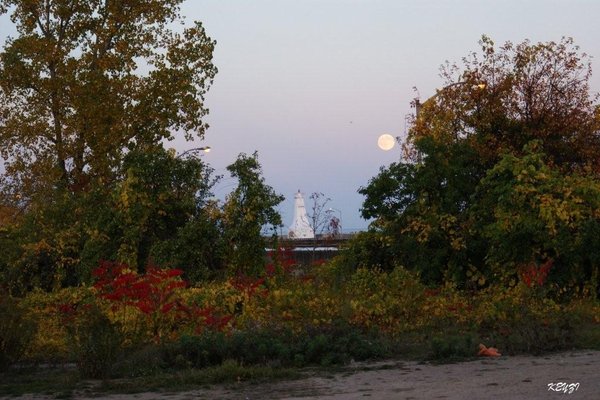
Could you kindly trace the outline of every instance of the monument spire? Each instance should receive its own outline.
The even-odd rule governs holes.
[[[304,202],[304,199],[299,189],[294,198],[294,213],[293,220],[288,232],[288,237],[291,239],[301,239],[314,238],[314,231],[310,225]]]

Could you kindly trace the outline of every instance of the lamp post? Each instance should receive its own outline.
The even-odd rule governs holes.
[[[341,210],[335,208],[331,208],[331,206],[326,212],[327,214],[331,214],[332,212],[337,211],[338,212],[340,216],[335,228],[338,229],[339,229],[339,233],[342,234],[342,214]],[[330,224],[331,226],[331,221]]]
[[[438,97],[442,93],[448,89],[457,86],[472,84],[472,88],[475,89],[482,90],[486,88],[486,84],[482,82],[480,83],[474,84],[468,81],[459,81],[447,85],[436,91],[437,92],[422,103],[419,98],[415,98],[411,104],[414,104],[415,110],[415,119],[419,117],[420,112],[424,105]],[[378,137],[378,145],[380,149],[387,151],[393,148],[396,142],[401,146],[401,150],[405,158],[409,159],[410,150],[406,141],[402,143],[400,136],[394,137],[388,134],[384,134]],[[407,116],[405,116],[405,131],[406,127]],[[417,156],[419,160],[421,156]]]
[[[180,158],[188,154],[197,152],[201,152],[208,153],[211,151],[211,147],[209,146],[203,146],[205,147],[194,148],[187,150],[180,154],[176,156],[176,158]]]
[[[465,85],[471,83],[466,81],[458,81],[460,82],[455,82],[445,86],[442,88],[436,91],[437,92],[422,103],[420,101],[417,97],[414,100],[414,104],[416,117],[418,117],[421,109],[426,103],[434,99],[443,92],[448,89],[452,87]],[[482,82],[477,84],[473,84],[472,87],[477,89],[482,90],[486,88],[486,84]]]
[[[472,89],[483,90],[488,86],[483,82],[473,84],[472,81],[459,81],[447,85],[436,91],[437,92],[422,103],[419,98],[414,98],[413,102],[415,109],[415,122],[419,117],[420,111],[427,103],[435,99],[441,94],[450,88],[458,86],[468,85],[470,84]],[[421,161],[421,155],[418,151],[416,155],[417,159],[417,163]],[[404,150],[408,155],[408,147]]]

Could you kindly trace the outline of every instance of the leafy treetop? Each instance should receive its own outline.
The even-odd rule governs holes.
[[[560,41],[533,44],[526,40],[518,45],[508,42],[498,48],[489,37],[483,36],[480,42],[481,52],[471,54],[463,59],[463,67],[447,63],[441,67],[441,75],[445,85],[431,101],[426,101],[411,132],[411,141],[416,142],[424,136],[447,142],[467,141],[477,151],[485,168],[489,168],[496,163],[504,152],[521,153],[525,145],[533,140],[539,140],[550,162],[564,170],[579,169],[586,165],[592,166],[600,173],[600,115],[598,105],[598,95],[590,96],[589,80],[592,72],[590,58],[585,53],[581,53],[571,38],[564,38]]]
[[[194,134],[201,138],[207,126],[203,119],[208,111],[204,103],[204,97],[217,71],[211,60],[215,42],[208,37],[199,21],[179,32],[170,29],[174,22],[183,21],[178,9],[183,0],[0,0],[0,13],[11,12],[11,19],[16,26],[18,36],[8,38],[0,55],[0,154],[5,160],[6,168],[3,191],[11,194],[13,201],[18,194],[21,203],[30,201],[37,194],[42,199],[46,190],[61,186],[73,192],[85,190],[93,179],[105,184],[112,179],[127,149],[151,147],[173,137],[173,132],[182,131],[189,140]]]

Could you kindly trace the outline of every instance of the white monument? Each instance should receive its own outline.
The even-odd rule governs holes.
[[[293,221],[290,227],[289,226],[288,237],[291,239],[307,239],[314,238],[314,232],[309,222],[308,216],[306,210],[302,194],[299,189],[295,195],[294,202],[294,212]]]

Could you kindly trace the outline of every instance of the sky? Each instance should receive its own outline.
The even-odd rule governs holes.
[[[438,70],[444,61],[460,62],[461,58],[479,49],[478,41],[484,33],[499,45],[508,40],[517,43],[529,38],[532,42],[558,41],[564,36],[571,36],[582,50],[593,57],[592,66],[596,72],[591,81],[592,92],[600,92],[600,0],[293,0],[189,0],[181,6],[188,25],[197,20],[202,22],[209,36],[217,41],[214,60],[219,71],[205,101],[211,112],[206,120],[211,125],[202,141],[186,142],[179,138],[166,145],[181,151],[198,146],[211,146],[212,151],[202,157],[220,174],[226,175],[226,166],[234,162],[239,153],[251,154],[257,150],[265,181],[287,199],[278,207],[286,229],[292,222],[295,192],[301,190],[308,204],[310,193],[321,192],[332,200],[327,204],[341,220],[344,233],[366,229],[369,222],[362,219],[359,211],[364,198],[356,191],[377,174],[380,168],[400,159],[399,146],[387,152],[377,148],[377,138],[384,132],[398,137],[406,134],[405,117],[411,113],[410,102],[418,93],[422,101],[435,94],[435,89],[444,86]],[[226,177],[215,188],[216,197],[222,197],[233,188],[234,182]],[[0,21],[0,40],[12,31],[5,19]]]

